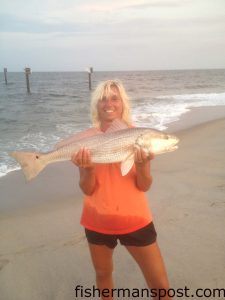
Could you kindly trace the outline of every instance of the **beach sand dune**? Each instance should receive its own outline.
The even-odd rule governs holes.
[[[8,300],[46,300],[53,299],[60,300],[85,299],[80,296],[75,298],[74,288],[78,285],[88,288],[94,284],[95,278],[83,230],[79,223],[82,206],[82,195],[78,188],[78,172],[70,162],[50,166],[32,182],[26,183],[21,172],[14,172],[0,180],[1,200],[0,231],[1,242],[0,251],[0,283],[1,299]],[[155,158],[152,164],[152,169],[154,180],[152,188],[148,193],[149,201],[154,214],[155,223],[158,233],[158,238],[168,271],[172,288],[182,288],[186,286],[194,292],[196,288],[224,288],[225,276],[225,238],[224,234],[225,222],[225,119],[220,119],[178,132],[181,141],[179,150]],[[144,288],[145,284],[142,275],[134,262],[123,247],[118,246],[115,251],[115,283],[117,288]]]

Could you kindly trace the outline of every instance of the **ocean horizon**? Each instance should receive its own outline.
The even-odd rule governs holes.
[[[110,69],[106,70],[96,69],[98,70],[93,69],[93,73],[98,72],[145,72],[164,71],[199,71],[218,70],[225,70],[225,68],[223,67],[216,67],[214,68],[188,68],[160,69],[134,69],[108,70]],[[39,73],[80,73],[82,72],[87,73],[88,71],[88,67],[81,70],[32,70],[32,67],[31,70],[32,72]],[[6,67],[8,73],[24,73],[24,70],[26,67],[30,68],[29,65],[25,65],[24,68],[24,69],[16,70],[11,70]],[[4,74],[4,69],[3,67],[3,71],[0,72]]]

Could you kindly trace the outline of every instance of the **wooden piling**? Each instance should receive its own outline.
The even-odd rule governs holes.
[[[87,70],[88,72],[89,86],[89,90],[93,89],[92,88],[91,75],[93,72],[93,67],[89,67]]]
[[[5,83],[7,86],[8,81],[7,83],[7,68],[4,68],[4,73]]]
[[[26,83],[27,87],[27,93],[29,93],[30,95],[31,91],[30,93],[30,88],[29,75],[31,74],[31,70],[32,69],[28,68],[23,69],[25,70]]]

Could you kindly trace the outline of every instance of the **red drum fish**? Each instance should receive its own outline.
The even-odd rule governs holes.
[[[31,179],[38,175],[48,164],[61,161],[71,160],[71,155],[79,151],[82,146],[90,150],[92,161],[94,163],[110,163],[121,162],[121,173],[124,177],[134,165],[134,152],[135,148],[141,148],[148,154],[152,153],[156,155],[159,154],[173,151],[177,149],[179,140],[176,136],[155,129],[138,127],[127,128],[129,127],[119,120],[115,120],[107,131],[103,133],[99,129],[91,128],[81,133],[79,133],[63,141],[56,145],[56,149],[50,152],[43,153],[15,151],[10,153],[11,156],[18,161],[27,180]]]

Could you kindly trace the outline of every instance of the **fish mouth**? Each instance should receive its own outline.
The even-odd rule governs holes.
[[[179,143],[179,139],[176,137],[174,140],[174,142],[172,146],[172,149],[176,150],[177,148],[178,150],[178,145],[177,144]]]
[[[179,138],[173,135],[168,135],[167,138],[168,140],[172,140],[171,141],[172,146],[177,145],[179,142]]]
[[[173,136],[169,135],[168,138],[171,139],[172,143],[170,145],[167,149],[168,152],[174,151],[178,149],[178,145],[177,145],[179,142],[179,138],[178,138],[175,136]]]
[[[166,152],[172,152],[178,149],[178,146],[176,145],[172,145],[174,146],[170,146],[170,147],[166,149]],[[163,153],[165,153],[165,151],[160,152]]]
[[[173,151],[178,149],[178,145],[175,145],[170,148],[171,150],[172,151]]]

